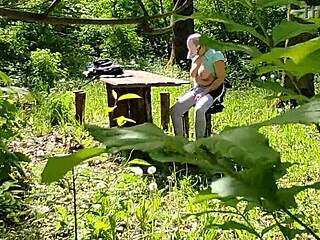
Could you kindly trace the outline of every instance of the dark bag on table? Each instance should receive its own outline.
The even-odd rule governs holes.
[[[121,65],[116,64],[112,63],[110,59],[101,59],[103,60],[98,60],[89,65],[87,71],[83,72],[86,78],[95,79],[101,76],[102,75],[112,75],[114,76],[121,75],[124,73]]]

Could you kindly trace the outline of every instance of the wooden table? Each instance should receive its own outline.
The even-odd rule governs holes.
[[[111,107],[115,105],[115,100],[112,94],[113,89],[117,94],[119,96],[129,93],[134,93],[140,96],[142,98],[138,99],[122,100],[117,103],[117,108],[113,112],[109,114],[110,127],[117,126],[116,121],[113,120],[116,118],[122,116],[129,118],[135,121],[137,125],[146,122],[152,122],[152,115],[151,92],[151,87],[172,86],[178,86],[184,84],[190,84],[190,82],[183,80],[171,78],[160,75],[142,71],[129,70],[125,70],[123,75],[119,76],[108,76],[104,75],[99,78],[106,83],[107,96],[108,104]],[[128,122],[127,126],[131,124]]]

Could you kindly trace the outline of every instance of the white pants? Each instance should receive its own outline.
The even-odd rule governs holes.
[[[195,129],[196,137],[197,139],[201,138],[205,136],[206,124],[206,117],[205,115],[208,109],[212,106],[215,101],[220,99],[223,94],[225,89],[223,85],[221,93],[217,95],[214,99],[209,93],[199,99],[198,101],[194,100],[196,95],[202,92],[207,88],[198,86],[188,91],[185,95],[181,96],[172,108],[171,115],[173,123],[175,134],[180,136],[184,136],[183,127],[183,116],[193,105],[195,108],[194,115]]]

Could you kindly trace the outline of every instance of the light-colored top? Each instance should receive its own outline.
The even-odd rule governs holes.
[[[211,74],[214,76],[215,74],[214,63],[221,60],[224,61],[225,59],[225,58],[221,51],[217,51],[213,49],[208,49],[204,55],[203,57],[204,63],[205,66],[210,73]]]
[[[116,76],[103,75],[98,79],[112,85],[120,87],[141,87],[164,86],[178,86],[184,84],[190,84],[190,82],[184,80],[167,77],[162,75],[154,74],[149,72],[132,70],[124,70],[124,74]]]

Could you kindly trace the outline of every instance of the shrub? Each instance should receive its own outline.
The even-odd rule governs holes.
[[[54,87],[55,83],[60,79],[66,77],[66,71],[61,68],[61,54],[57,52],[52,54],[49,49],[39,49],[31,52],[31,73],[29,85],[30,88],[35,91],[45,91],[49,92],[50,88]]]

